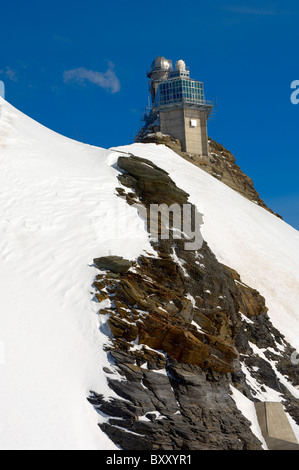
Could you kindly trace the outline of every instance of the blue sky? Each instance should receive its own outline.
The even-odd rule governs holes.
[[[142,109],[147,103],[148,91],[146,73],[155,57],[160,54],[174,61],[184,59],[191,70],[191,77],[204,82],[206,98],[218,102],[217,112],[207,129],[211,137],[225,146],[235,155],[242,170],[252,178],[262,198],[288,222],[299,230],[299,125],[299,106],[291,103],[291,82],[299,79],[298,55],[296,48],[298,41],[299,4],[295,1],[236,1],[216,0],[188,2],[176,1],[121,1],[107,2],[88,0],[83,1],[7,1],[1,3],[1,29],[0,79],[5,82],[7,100],[19,109],[46,126],[66,136],[106,148],[132,142],[139,128]]]

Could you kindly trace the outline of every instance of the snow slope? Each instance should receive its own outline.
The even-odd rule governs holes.
[[[165,147],[152,144],[136,144],[107,150],[81,144],[54,133],[25,116],[0,98],[0,449],[115,449],[114,445],[97,425],[100,417],[85,399],[90,389],[111,397],[102,368],[108,362],[102,347],[107,338],[97,313],[99,306],[93,301],[92,284],[97,271],[92,265],[93,258],[111,253],[134,259],[143,251],[152,252],[147,233],[135,209],[116,197],[115,188],[118,184],[115,164],[120,153],[128,152],[149,159],[168,172],[177,185],[190,194],[190,199],[204,215],[203,234],[219,261],[237,270],[244,282],[257,289],[265,296],[271,320],[293,346],[298,348],[298,321],[297,302],[299,291],[299,233],[281,220],[259,207]],[[247,417],[252,407],[235,393],[234,398]],[[298,390],[291,388],[293,395],[298,396]]]
[[[97,425],[99,416],[86,399],[91,388],[111,396],[102,369],[107,360],[102,347],[106,337],[99,332],[98,305],[92,301],[92,284],[97,270],[91,266],[93,258],[111,253],[134,259],[144,249],[151,251],[144,225],[133,209],[115,195],[118,172],[110,164],[111,152],[72,141],[50,131],[22,114],[0,98],[0,449],[115,449],[114,445]],[[120,226],[114,227],[112,222],[116,216]],[[128,227],[125,231],[122,224],[126,220]]]

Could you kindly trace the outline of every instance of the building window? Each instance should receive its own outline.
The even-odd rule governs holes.
[[[157,93],[155,102],[155,106],[168,105],[166,104],[178,103],[203,104],[204,100],[203,89],[203,83],[192,80],[179,78],[174,79],[170,79],[164,82],[159,85]]]

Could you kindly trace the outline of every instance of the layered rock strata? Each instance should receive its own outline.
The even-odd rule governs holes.
[[[294,386],[298,385],[298,366],[290,367],[289,356],[293,350],[273,327],[268,317],[264,298],[254,289],[244,284],[235,271],[219,263],[205,241],[197,250],[185,250],[185,234],[175,240],[172,234],[169,239],[156,238],[151,241],[157,255],[142,255],[133,263],[116,257],[96,258],[94,263],[101,270],[94,282],[95,295],[99,303],[99,315],[110,325],[106,348],[112,366],[105,370],[109,386],[118,398],[105,399],[95,391],[91,391],[89,400],[106,419],[99,425],[120,448],[128,450],[182,450],[227,449],[238,450],[261,449],[261,444],[251,430],[251,424],[240,412],[231,396],[231,384],[252,401],[257,401],[256,391],[246,379],[244,366],[258,383],[279,391],[290,414],[299,424],[298,403],[279,379],[277,369],[287,376]],[[151,203],[184,205],[188,204],[188,195],[176,186],[167,173],[149,161],[135,156],[118,158],[118,166],[121,171],[117,193],[131,205],[144,208],[146,214]],[[252,350],[253,344],[263,350],[266,357],[261,357]],[[275,371],[267,360],[267,356],[276,363]]]

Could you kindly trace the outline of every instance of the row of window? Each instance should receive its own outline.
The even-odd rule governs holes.
[[[204,96],[203,91],[185,88],[181,89],[164,90],[160,90],[159,92],[160,98],[165,96],[166,97],[170,97],[174,94],[175,94],[179,93],[184,95],[185,96],[194,95],[199,98],[202,98],[202,100]]]
[[[198,100],[203,100],[204,98],[205,97],[201,94],[184,93],[180,93],[174,93],[165,95],[163,94],[159,94],[161,95],[157,98],[160,102],[163,101],[168,101],[172,99],[181,98],[190,98]]]
[[[176,102],[184,102],[197,103],[202,104],[204,100],[203,88],[203,84],[200,82],[190,80],[178,79],[176,80],[171,80],[163,82],[159,85],[155,101],[155,105],[158,106],[169,104]]]
[[[167,105],[174,103],[191,103],[203,105],[204,104],[204,100],[203,99],[199,99],[193,96],[189,97],[183,97],[179,95],[181,94],[177,94],[170,97],[172,98],[166,99],[160,99],[159,101],[155,101],[155,107],[157,107]]]
[[[203,90],[203,86],[202,82],[200,82],[189,80],[178,79],[178,80],[167,81],[160,84],[159,87],[162,90],[167,90],[181,88],[190,88],[198,90]]]

